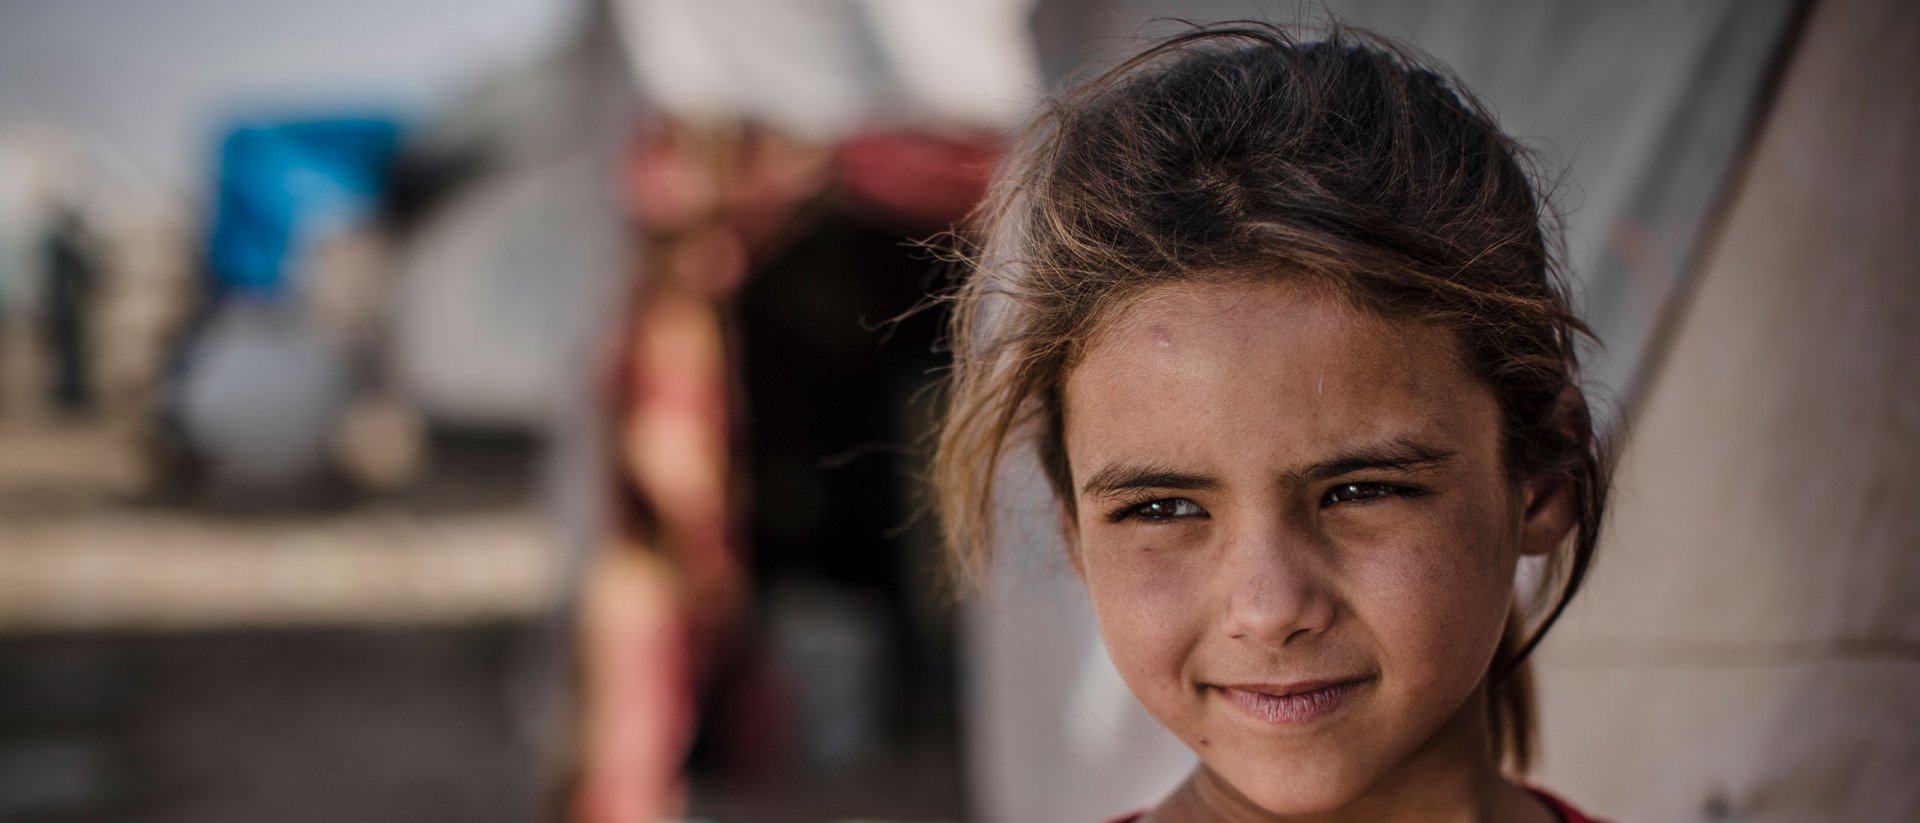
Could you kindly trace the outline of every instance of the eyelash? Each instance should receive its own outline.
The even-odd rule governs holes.
[[[1205,510],[1186,498],[1172,497],[1150,498],[1131,501],[1122,504],[1108,514],[1109,522],[1117,523],[1134,517],[1150,523],[1163,523],[1186,517],[1206,517]],[[1147,508],[1163,504],[1181,504],[1183,503],[1201,513],[1199,515],[1157,514],[1147,514]]]
[[[1336,485],[1326,493],[1321,502],[1322,507],[1338,504],[1365,504],[1391,497],[1416,497],[1425,494],[1425,490],[1411,487],[1379,482],[1350,482]],[[1364,493],[1360,496],[1342,500],[1335,497],[1344,491],[1359,491]]]
[[[1163,523],[1190,517],[1208,517],[1205,510],[1189,499],[1178,497],[1156,497],[1130,501],[1121,504],[1108,514],[1108,521],[1116,523],[1132,518],[1154,523]],[[1424,489],[1379,482],[1350,482],[1337,485],[1327,491],[1319,504],[1324,507],[1335,505],[1363,505],[1394,497],[1412,498],[1426,494]],[[1166,504],[1191,506],[1199,514],[1150,514],[1148,508]],[[1342,500],[1342,493],[1348,495]]]

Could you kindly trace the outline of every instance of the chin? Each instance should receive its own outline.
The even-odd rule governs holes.
[[[1222,772],[1209,766],[1216,778],[1257,807],[1276,816],[1303,815],[1333,811],[1347,807],[1363,796],[1372,783],[1343,764],[1332,764],[1319,760],[1311,764],[1294,763],[1274,764],[1257,771],[1242,768],[1233,772]]]
[[[1319,787],[1303,791],[1290,788],[1276,788],[1270,791],[1265,787],[1254,787],[1261,791],[1246,793],[1253,804],[1270,814],[1283,817],[1300,816],[1333,812],[1350,806],[1358,797],[1360,793],[1339,791],[1337,787]]]

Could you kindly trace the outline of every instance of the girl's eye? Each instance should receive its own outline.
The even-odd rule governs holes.
[[[1372,482],[1357,482],[1337,485],[1328,491],[1322,502],[1322,507],[1345,503],[1362,503],[1390,497],[1409,497],[1418,495],[1420,491],[1408,487]]]
[[[1123,507],[1115,512],[1111,518],[1115,523],[1133,516],[1150,522],[1164,522],[1186,517],[1204,517],[1207,513],[1192,501],[1185,498],[1165,498],[1152,500]]]

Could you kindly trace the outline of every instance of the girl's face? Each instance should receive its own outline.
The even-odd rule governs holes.
[[[1295,285],[1181,285],[1158,289],[1130,303],[1103,330],[1065,385],[1065,436],[1077,507],[1068,530],[1111,657],[1143,705],[1199,754],[1203,776],[1233,797],[1277,814],[1326,810],[1407,788],[1434,764],[1488,763],[1481,685],[1510,609],[1515,566],[1522,551],[1547,551],[1567,529],[1529,522],[1553,518],[1529,484],[1511,484],[1501,466],[1499,414],[1495,398],[1461,366],[1450,331],[1381,321]]]

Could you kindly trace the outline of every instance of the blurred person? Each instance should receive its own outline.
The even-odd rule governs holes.
[[[1225,23],[1171,37],[1046,107],[982,212],[973,268],[954,305],[951,399],[933,469],[948,546],[961,573],[978,580],[990,557],[1003,455],[1031,447],[1050,485],[1071,568],[1087,588],[1108,651],[1132,693],[1199,758],[1191,774],[1167,798],[1125,821],[1458,819],[1578,823],[1587,817],[1524,780],[1535,722],[1526,658],[1578,589],[1593,555],[1608,489],[1609,460],[1590,423],[1575,346],[1586,327],[1572,312],[1556,252],[1559,227],[1522,150],[1457,80],[1374,35],[1336,25],[1311,43],[1283,27]],[[1529,593],[1515,583],[1524,557],[1548,558],[1547,582]]]
[[[576,818],[586,821],[653,820],[680,814],[685,802],[680,770],[695,736],[696,693],[727,645],[737,642],[747,595],[739,541],[726,302],[746,274],[749,250],[779,224],[780,211],[810,190],[822,167],[814,153],[767,133],[705,133],[668,121],[643,139],[631,170],[646,278],[636,294],[630,328],[622,337],[615,380],[617,467],[613,542],[588,572],[582,614],[583,760],[574,802]]]
[[[829,148],[751,124],[719,130],[662,120],[637,144],[633,177],[645,276],[637,290],[615,377],[617,454],[615,541],[589,572],[583,609],[583,770],[578,813],[589,819],[645,819],[670,814],[684,804],[681,765],[700,739],[718,765],[763,776],[803,745],[797,683],[773,669],[776,652],[756,626],[771,617],[762,603],[781,576],[807,570],[864,590],[902,592],[912,584],[897,541],[883,536],[905,516],[905,501],[882,502],[900,473],[881,461],[872,468],[818,465],[845,446],[838,438],[912,440],[890,417],[905,413],[895,406],[925,379],[933,329],[911,329],[887,348],[913,356],[881,357],[857,353],[881,348],[857,318],[892,316],[924,298],[924,281],[909,273],[927,265],[901,246],[908,229],[932,232],[960,218],[982,193],[997,147],[923,135],[867,132]],[[777,510],[793,494],[825,495],[845,516],[795,529]],[[885,596],[889,659],[901,666],[900,648],[910,646],[910,605]],[[797,291],[857,298],[827,316],[796,317]],[[796,337],[796,322],[834,324],[834,331]],[[842,331],[856,337],[852,354],[836,346]],[[813,489],[790,488],[796,469]],[[882,717],[885,705],[863,710]]]
[[[572,803],[574,819],[593,822],[657,820],[685,811],[684,762],[702,738],[722,749],[735,767],[763,771],[795,744],[793,684],[779,684],[754,626],[769,567],[795,550],[767,544],[749,490],[764,490],[768,438],[748,409],[799,398],[771,398],[764,378],[807,374],[807,342],[766,332],[768,319],[816,322],[766,293],[742,295],[759,276],[774,276],[821,299],[835,293],[831,280],[887,275],[812,244],[823,226],[850,219],[891,226],[874,237],[896,249],[910,232],[942,230],[977,201],[998,150],[998,133],[1024,106],[1029,90],[1024,0],[965,5],[843,2],[804,7],[748,0],[716,3],[630,0],[614,4],[650,117],[632,146],[628,199],[639,237],[638,286],[614,359],[616,470],[614,532],[587,572],[581,612],[581,755]],[[901,588],[893,558],[873,558],[859,535],[803,548],[823,559],[843,552],[846,564]],[[755,346],[789,356],[785,366],[741,364]],[[782,419],[832,413],[839,398],[821,398],[814,408],[775,414]],[[888,631],[905,632],[900,606]],[[869,321],[906,309],[917,296]],[[806,454],[809,468],[828,455]]]
[[[79,213],[69,206],[56,209],[42,242],[43,301],[43,334],[48,378],[47,395],[50,405],[64,414],[77,415],[92,411],[94,400],[90,346],[91,324],[99,276],[97,255]]]

